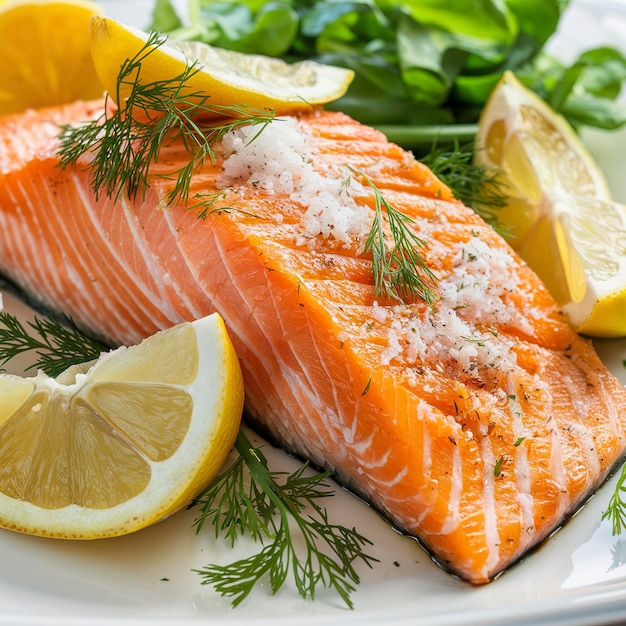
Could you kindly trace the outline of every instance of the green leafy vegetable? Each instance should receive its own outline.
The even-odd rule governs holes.
[[[626,107],[616,99],[626,78],[626,65],[621,52],[608,48],[600,48],[583,53],[571,67],[565,69],[550,91],[545,94],[548,103],[576,123],[596,126],[611,130],[626,123]]]
[[[615,129],[626,122],[625,106],[616,100],[626,72],[626,58],[616,50],[604,47],[584,52],[570,67],[549,56],[544,48],[557,29],[568,2],[561,0],[346,0],[289,0],[266,3],[256,0],[189,0],[189,24],[167,28],[173,10],[170,0],[159,0],[154,10],[154,26],[176,38],[200,40],[221,47],[276,56],[292,61],[308,58],[353,69],[357,75],[346,95],[326,108],[342,110],[362,122],[381,127],[396,142],[394,130],[411,125],[422,128],[420,140],[399,133],[400,143],[429,147],[445,126],[475,124],[485,101],[505,69],[513,70],[519,78],[577,125],[583,124]]]
[[[153,12],[154,18],[152,28],[159,32],[166,32],[181,28],[183,25],[182,21],[177,14],[169,0],[155,0],[155,3]]]
[[[348,606],[352,607],[350,594],[360,579],[353,565],[358,559],[370,565],[377,560],[364,552],[364,547],[371,543],[355,530],[329,523],[325,509],[318,504],[318,500],[332,495],[325,480],[329,474],[323,473],[305,476],[306,463],[279,484],[280,474],[269,470],[261,450],[252,446],[241,430],[235,443],[239,456],[194,502],[202,509],[196,523],[198,533],[208,520],[215,529],[216,538],[222,534],[234,544],[240,536],[247,535],[264,546],[258,553],[225,566],[211,565],[198,571],[205,583],[213,585],[219,593],[233,598],[233,605],[237,606],[246,598],[257,583],[267,577],[272,593],[277,593],[291,573],[300,596],[314,600],[318,584],[335,590]]]

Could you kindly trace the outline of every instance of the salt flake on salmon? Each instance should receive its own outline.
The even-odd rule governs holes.
[[[216,311],[222,315],[242,363],[249,419],[286,448],[335,473],[338,480],[368,500],[397,527],[418,538],[438,563],[472,583],[486,583],[556,529],[603,481],[625,450],[626,392],[602,364],[589,342],[575,334],[538,278],[482,219],[453,198],[449,190],[422,164],[378,133],[339,113],[314,111],[272,120],[252,142],[244,129],[225,135],[214,162],[207,161],[192,176],[188,201],[163,206],[175,183],[166,176],[190,158],[180,141],[164,146],[151,171],[145,196],[94,197],[85,156],[74,169],[59,169],[56,142],[49,125],[77,123],[100,116],[103,103],[76,104],[0,118],[0,271],[49,307],[64,311],[78,324],[114,344],[134,343],[159,329]],[[384,300],[376,291],[365,241],[376,212],[376,189],[397,210],[411,219],[407,227],[426,244],[419,250],[436,279],[434,302]],[[192,198],[216,196],[215,208],[199,220]]]

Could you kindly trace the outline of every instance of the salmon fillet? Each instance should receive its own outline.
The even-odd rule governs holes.
[[[256,425],[287,449],[335,472],[338,480],[370,502],[399,529],[418,538],[439,564],[473,584],[486,583],[552,532],[600,485],[625,450],[626,391],[603,365],[588,341],[575,334],[541,282],[495,231],[453,197],[448,189],[409,153],[341,113],[316,112],[275,121],[252,142],[243,128],[225,137],[220,158],[194,175],[190,195],[220,193],[217,210],[201,220],[192,202],[165,208],[163,199],[174,183],[163,176],[189,157],[178,143],[164,148],[143,199],[94,197],[83,162],[75,169],[60,170],[56,154],[58,126],[100,116],[103,103],[92,101],[0,118],[0,272],[52,309],[63,311],[83,327],[112,344],[129,344],[171,325],[218,311],[224,318],[240,358],[245,379],[247,412]],[[435,303],[382,301],[374,292],[370,256],[363,251],[364,239],[372,223],[376,200],[369,178],[387,201],[415,221],[411,227],[426,244],[420,253],[438,278]]]

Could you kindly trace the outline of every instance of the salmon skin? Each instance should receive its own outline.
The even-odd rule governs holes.
[[[90,102],[8,116],[0,120],[0,271],[46,306],[69,314],[79,325],[112,344],[128,344],[174,324],[218,311],[224,318],[240,358],[245,380],[247,410],[254,421],[287,449],[335,473],[339,481],[365,498],[401,530],[417,538],[441,566],[476,585],[489,581],[555,530],[604,480],[625,451],[626,391],[600,361],[589,342],[574,332],[541,282],[494,230],[458,201],[426,167],[381,135],[342,114],[317,111],[272,122],[254,141],[245,127],[225,136],[216,164],[207,163],[193,177],[188,204],[166,207],[163,200],[174,183],[165,176],[189,158],[180,144],[164,147],[144,198],[94,198],[84,160],[74,169],[60,170],[56,154],[58,126],[100,116],[103,102]],[[420,253],[438,278],[435,303],[382,300],[374,292],[370,257],[363,245],[374,218],[376,195],[370,181],[389,204],[413,219],[412,229],[425,243]],[[193,203],[216,194],[215,210],[201,220]]]

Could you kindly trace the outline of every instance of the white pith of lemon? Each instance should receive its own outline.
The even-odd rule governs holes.
[[[220,315],[214,314],[194,322],[181,324],[152,336],[137,345],[103,354],[95,363],[71,368],[53,380],[41,372],[31,378],[0,374],[0,526],[25,533],[68,539],[93,539],[130,533],[162,520],[190,502],[218,472],[236,439],[243,407],[243,385],[238,360]]]
[[[511,72],[507,72],[492,93],[480,117],[477,138],[476,162],[501,169],[501,186],[508,196],[508,204],[499,213],[499,223],[507,229],[510,244],[541,278],[578,331],[592,336],[611,337],[626,335],[626,287],[626,208],[612,201],[606,180],[597,165],[567,121],[518,80]]]
[[[17,112],[30,108],[36,108],[66,103],[81,99],[92,99],[102,96],[103,88],[98,78],[92,61],[89,26],[92,15],[103,12],[98,4],[85,0],[9,0],[0,3],[0,115]]]
[[[339,98],[345,93],[355,73],[350,70],[309,61],[288,64],[280,59],[226,50],[198,42],[164,43],[145,56],[141,64],[138,80],[143,83],[172,79],[181,74],[193,62],[199,69],[187,83],[187,93],[201,93],[210,97],[208,104],[225,107],[243,105],[256,109],[272,109],[278,114],[288,114],[309,109],[314,105],[320,105]],[[116,100],[118,88],[117,81],[120,69],[124,62],[135,57],[145,45],[148,38],[146,33],[105,17],[94,16],[91,26],[93,59],[99,76],[109,95]],[[129,89],[121,88],[120,101],[128,96]]]

